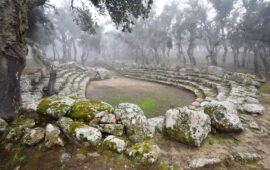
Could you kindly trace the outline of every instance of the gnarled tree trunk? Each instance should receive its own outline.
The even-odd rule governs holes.
[[[0,117],[10,118],[16,115],[16,111],[21,104],[20,83],[20,78],[23,70],[26,64],[27,47],[26,44],[25,39],[28,22],[27,17],[27,0],[1,0],[0,3],[0,66]]]

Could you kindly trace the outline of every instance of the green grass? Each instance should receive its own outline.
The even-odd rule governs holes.
[[[146,99],[142,100],[143,101],[139,103],[139,107],[145,112],[149,113],[154,112],[157,108],[157,101],[155,99],[151,98],[144,98]]]

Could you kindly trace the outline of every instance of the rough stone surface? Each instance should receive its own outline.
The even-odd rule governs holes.
[[[121,124],[100,124],[96,127],[103,133],[110,134],[116,136],[123,136],[124,132],[124,126]]]
[[[136,161],[140,162],[138,163],[147,164],[145,165],[153,164],[157,162],[160,156],[160,149],[156,144],[152,144],[148,142],[143,142],[141,143],[135,144],[135,145],[127,149],[126,154],[127,152],[127,155]]]
[[[119,138],[112,135],[111,135],[107,137],[106,137],[103,142],[103,144],[104,148],[115,151],[119,153],[121,153],[125,151],[126,150],[126,146],[127,146],[125,141],[124,140]]]
[[[241,108],[242,111],[250,114],[259,114],[259,115],[263,114],[265,109],[264,108],[261,104],[250,104],[246,103],[242,105]]]
[[[47,124],[45,134],[45,146],[49,148],[50,148],[56,145],[60,146],[64,146],[64,143],[61,137],[60,136],[61,131],[60,130],[58,127],[52,124]]]
[[[260,155],[256,153],[248,152],[240,152],[233,154],[234,159],[238,161],[241,161],[246,163],[256,161],[263,159],[264,158]]]
[[[206,105],[204,109],[204,112],[208,114],[210,116],[211,120],[211,124],[218,130],[224,132],[240,132],[243,130],[243,126],[238,116],[237,111],[234,104],[231,103],[227,101],[220,102],[218,101],[212,101],[212,102]]]
[[[73,104],[74,104],[75,100],[72,99],[68,97],[64,97],[64,98],[51,99],[47,98],[48,99],[42,99],[37,107],[37,111],[38,113],[51,116],[55,118],[59,118],[65,116],[70,109]]]
[[[98,129],[91,127],[84,127],[80,128],[76,128],[75,131],[76,138],[81,141],[86,141],[91,145],[95,146],[99,144],[102,138],[102,134],[101,133]]]
[[[202,168],[213,165],[220,163],[221,163],[221,160],[217,158],[213,158],[209,159],[205,158],[200,158],[202,159],[196,159],[192,160],[188,167],[190,169],[197,169]]]
[[[57,122],[57,123],[62,130],[65,134],[75,136],[75,132],[76,128],[81,128],[88,127],[88,126],[81,122],[75,121],[74,122],[71,118],[65,117],[61,117]]]
[[[141,141],[148,137],[152,137],[153,135],[150,130],[150,127],[147,119],[143,112],[137,105],[128,103],[122,103],[118,105],[119,106],[115,109],[115,113],[117,121],[118,121],[125,126],[127,134],[130,140],[132,140],[136,142]]]
[[[93,100],[81,99],[83,100],[78,100],[71,108],[70,112],[69,112],[68,116],[74,119],[83,120],[89,122],[95,118],[96,114],[97,114],[100,112],[105,112],[110,113],[113,111],[113,107],[110,105],[106,103],[98,101]]]
[[[14,142],[15,141],[19,140],[22,136],[25,129],[29,128],[33,128],[35,126],[35,122],[34,120],[29,118],[19,117],[18,119],[14,120],[11,124],[11,129],[8,133],[6,137],[7,140],[10,141]]]
[[[103,124],[116,124],[116,118],[114,114],[103,114],[105,115],[101,118],[100,123]]]
[[[24,136],[23,137],[23,143],[27,145],[30,145],[31,146],[36,144],[40,142],[44,139],[45,134],[45,130],[43,128],[37,127],[38,128],[31,129],[27,129]]]
[[[158,116],[160,117],[156,117],[148,119],[148,122],[150,126],[152,133],[154,134],[156,131],[160,133],[163,133],[164,125],[164,121],[165,117],[163,116]]]
[[[203,141],[208,135],[208,134],[211,130],[210,119],[208,115],[201,111],[192,111],[185,107],[186,108],[183,108],[171,109],[166,112],[165,121],[165,130],[168,135],[178,141],[181,142],[192,145],[199,146],[200,146]]]
[[[224,69],[220,67],[212,66],[208,66],[208,73],[219,77],[223,77],[225,73]]]

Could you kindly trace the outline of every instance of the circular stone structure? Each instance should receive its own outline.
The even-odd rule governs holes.
[[[99,100],[112,104],[114,106],[124,102],[134,103],[140,106],[145,113],[148,118],[157,116],[164,115],[167,110],[171,108],[180,107],[186,106],[192,104],[195,100],[195,95],[185,90],[161,84],[144,81],[138,80],[122,77],[115,76],[112,78],[107,80],[91,82],[87,89],[86,96],[87,98]]]

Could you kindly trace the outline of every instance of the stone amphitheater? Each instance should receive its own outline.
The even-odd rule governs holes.
[[[168,108],[168,111],[161,116],[148,119],[137,105],[123,102],[114,108],[108,103],[86,99],[86,90],[91,81],[96,80],[98,72],[99,79],[110,78],[112,72],[102,68],[95,69],[81,66],[73,63],[54,64],[57,71],[57,77],[55,89],[57,93],[52,97],[44,98],[43,89],[48,84],[49,78],[48,70],[44,69],[30,75],[23,75],[21,80],[23,107],[23,112],[19,118],[10,123],[0,118],[0,132],[4,132],[5,150],[10,151],[16,142],[31,147],[39,146],[50,149],[57,147],[63,147],[69,142],[78,147],[94,148],[96,151],[105,150],[115,151],[116,153],[125,155],[125,159],[132,160],[135,164],[124,163],[124,165],[117,167],[108,163],[107,169],[210,169],[230,169],[234,168],[265,169],[269,164],[262,165],[260,161],[268,162],[270,154],[268,150],[263,151],[259,148],[250,150],[247,143],[243,144],[244,150],[239,151],[227,149],[225,155],[213,154],[211,150],[204,151],[210,135],[221,133],[230,137],[234,140],[239,141],[233,134],[241,134],[251,129],[256,130],[256,139],[265,138],[263,146],[270,146],[269,136],[263,122],[259,122],[260,118],[268,112],[260,101],[258,88],[267,81],[263,76],[257,76],[250,74],[227,72],[221,68],[212,66],[203,69],[185,68],[181,67],[171,68],[144,66],[130,66],[115,70],[116,73],[129,78],[153,82],[187,90],[195,94],[196,99],[191,105],[180,108]],[[159,146],[160,139],[155,136],[165,136],[170,141],[181,144],[176,146],[183,150],[194,152],[192,159],[186,160],[174,166],[174,161],[180,160],[168,160],[172,155],[171,151]],[[68,165],[68,161],[73,158],[73,154],[59,152],[60,162]],[[85,160],[88,154],[75,154],[74,159]],[[87,169],[91,164],[84,163],[80,169]],[[25,115],[25,111],[34,112],[35,116]],[[180,151],[175,157],[186,157]],[[243,135],[244,141],[250,140],[248,135]],[[98,169],[103,169],[100,164]],[[195,156],[199,152],[200,157]],[[26,169],[22,164],[22,169]]]

